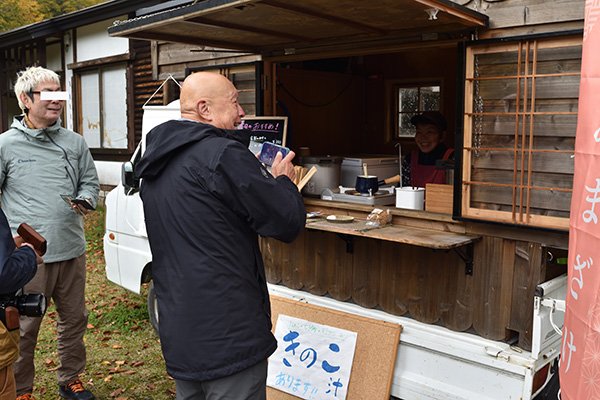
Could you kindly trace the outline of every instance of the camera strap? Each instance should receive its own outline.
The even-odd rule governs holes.
[[[20,318],[19,320],[20,315],[19,314],[18,309],[12,306],[8,306],[0,309],[0,319],[5,326],[8,331],[12,331],[20,328],[19,322]]]

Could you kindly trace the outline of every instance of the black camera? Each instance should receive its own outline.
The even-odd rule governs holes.
[[[42,294],[36,293],[31,293],[27,294],[0,295],[0,319],[6,326],[6,310],[8,307],[12,307],[16,309],[20,315],[32,317],[40,317],[44,315],[47,305],[46,297]]]

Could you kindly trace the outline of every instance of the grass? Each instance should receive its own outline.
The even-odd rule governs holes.
[[[104,233],[104,209],[100,208],[97,211],[86,216],[87,260],[87,276],[86,299],[89,316],[88,328],[84,338],[87,350],[87,368],[81,379],[89,390],[93,391],[97,399],[136,400],[149,399],[158,400],[175,399],[175,383],[166,373],[158,339],[153,330],[148,319],[146,301],[147,288],[143,288],[141,296],[130,292],[106,280],[103,252],[102,237]],[[58,315],[52,305],[45,316],[41,328],[35,355],[36,374],[34,394],[38,399],[51,400],[60,399],[57,392],[56,370],[59,364],[56,346],[56,322]]]

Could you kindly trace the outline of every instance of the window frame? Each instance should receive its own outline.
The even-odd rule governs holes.
[[[489,222],[515,226],[523,226],[540,229],[566,232],[569,228],[569,217],[535,214],[530,212],[529,196],[523,205],[523,196],[528,196],[532,190],[556,190],[556,188],[541,188],[526,184],[513,183],[511,187],[513,191],[521,192],[519,204],[513,202],[511,211],[485,209],[472,206],[470,201],[472,184],[471,173],[473,167],[472,153],[477,150],[474,143],[474,119],[478,114],[473,106],[475,93],[475,55],[486,54],[503,51],[510,51],[521,46],[538,46],[542,43],[541,49],[575,46],[581,45],[583,38],[582,31],[578,30],[551,34],[531,35],[495,40],[476,41],[464,44],[464,68],[462,76],[464,87],[464,100],[459,113],[463,132],[459,149],[457,163],[459,169],[455,181],[454,198],[455,202],[454,213],[456,219],[481,222]],[[541,137],[533,134],[533,122],[537,114],[543,114],[534,110],[536,97],[532,97],[534,90],[529,95],[525,94],[530,108],[516,109],[515,132],[520,131],[515,137],[530,135],[528,140]],[[546,75],[530,72],[526,72],[514,77],[520,86],[519,79],[525,80],[524,86]],[[521,172],[518,166],[506,173],[524,175],[540,172],[529,166],[532,161],[531,157]],[[556,153],[574,154],[574,148],[566,150],[562,149]],[[572,114],[577,116],[578,111],[568,113],[558,111],[557,114]],[[532,150],[530,146],[528,155],[545,150]],[[527,153],[523,146],[516,154]],[[538,51],[540,47],[535,47],[534,52]],[[567,77],[574,73],[565,73]]]
[[[125,70],[125,76],[126,86],[125,90],[126,96],[126,108],[125,112],[126,120],[127,140],[127,146],[122,148],[113,148],[89,147],[92,155],[130,155],[134,150],[135,134],[133,113],[134,101],[134,96],[132,84],[133,76],[131,61],[133,58],[130,52],[118,55],[69,64],[68,68],[72,70],[73,74],[73,124],[74,130],[80,134],[82,130],[82,116],[81,103],[82,95],[81,74],[86,72],[95,71],[99,74],[103,69],[113,67],[122,64]],[[99,75],[99,86],[101,86],[102,81]],[[102,93],[99,93],[99,98],[102,102]],[[100,116],[103,112],[100,108]]]
[[[439,93],[439,106],[437,111],[444,113],[444,81],[442,78],[428,77],[427,78],[411,79],[387,79],[385,83],[387,124],[387,142],[395,142],[401,140],[406,140],[413,139],[415,135],[400,135],[399,126],[399,115],[403,113],[399,108],[399,104],[398,93],[400,89],[411,88],[420,88],[438,86],[440,90]],[[417,114],[426,110],[417,110]]]

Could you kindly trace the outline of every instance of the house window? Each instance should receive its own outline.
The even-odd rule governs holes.
[[[415,134],[415,127],[410,121],[413,116],[426,111],[440,111],[441,87],[439,83],[424,83],[414,84],[407,85],[397,84],[392,84],[392,92],[394,108],[394,119],[393,123],[396,137],[413,137]]]
[[[78,132],[82,134],[91,149],[128,149],[127,96],[127,70],[125,62],[76,71],[75,76],[77,80],[78,101],[76,105],[77,124]]]
[[[577,117],[582,45],[581,37],[565,37],[558,39],[536,39],[467,48],[466,65],[463,165],[462,178],[462,216],[514,224],[567,230],[574,169],[574,151]]]

